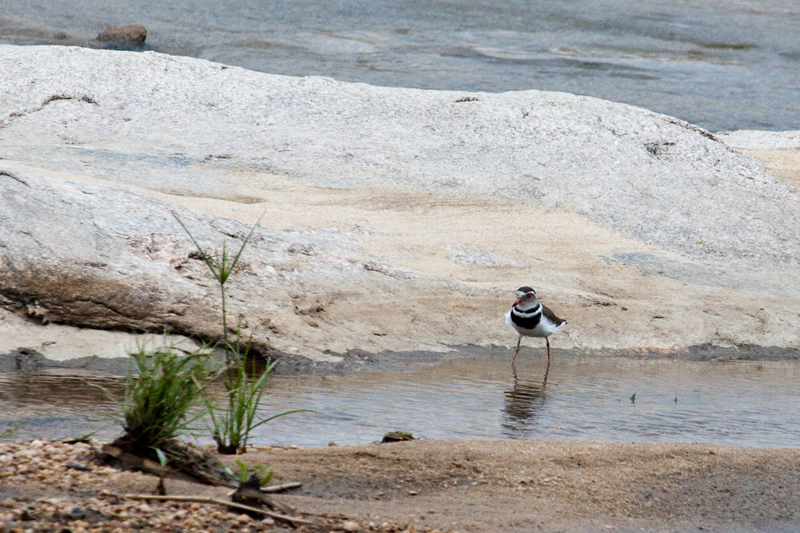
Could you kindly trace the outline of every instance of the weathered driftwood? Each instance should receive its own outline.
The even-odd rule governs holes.
[[[100,448],[99,453],[108,455],[119,461],[128,469],[136,469],[148,472],[161,477],[167,477],[180,473],[188,475],[204,483],[217,486],[235,486],[235,481],[225,474],[221,466],[210,464],[211,457],[199,450],[177,441],[166,441],[165,448],[174,455],[183,459],[171,461],[175,467],[163,466],[154,460],[125,451],[121,447],[110,444],[105,444]]]
[[[259,488],[261,491],[269,493],[280,492],[293,489],[300,488],[303,484],[297,482],[284,483],[286,484],[268,486]]]

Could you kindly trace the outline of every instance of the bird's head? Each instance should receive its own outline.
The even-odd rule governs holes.
[[[535,308],[538,304],[535,290],[527,286],[523,286],[516,290],[517,298],[514,305],[519,307],[521,310],[525,310]]]

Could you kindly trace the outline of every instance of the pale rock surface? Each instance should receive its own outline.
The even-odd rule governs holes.
[[[347,350],[442,350],[457,344],[513,345],[517,338],[502,320],[518,285],[536,286],[544,302],[570,321],[567,329],[551,340],[559,348],[678,351],[697,344],[799,347],[800,200],[793,187],[752,157],[681,121],[634,107],[585,97],[535,91],[495,94],[380,88],[325,79],[274,76],[188,58],[61,47],[0,47],[0,219],[11,230],[0,237],[0,297],[7,312],[73,326],[157,331],[167,323],[176,332],[214,338],[220,331],[217,292],[201,261],[189,257],[193,246],[169,213],[174,208],[207,247],[237,246],[251,225],[265,213],[245,256],[246,265],[231,281],[231,308],[262,349],[328,360]]]

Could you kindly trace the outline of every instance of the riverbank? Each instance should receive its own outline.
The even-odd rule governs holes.
[[[800,449],[740,448],[698,444],[620,444],[532,441],[426,441],[317,448],[273,448],[222,459],[228,465],[239,459],[248,465],[272,464],[275,475],[272,484],[301,482],[301,488],[278,498],[326,526],[316,529],[305,526],[304,531],[598,531],[602,530],[625,531],[793,531],[800,525]],[[93,462],[88,444],[34,443],[0,443],[0,530],[29,529],[41,526],[68,527],[74,531],[128,531],[140,528],[200,531],[282,531],[270,520],[258,521],[206,504],[141,502],[120,498],[127,493],[152,493],[159,480],[152,475],[119,471]],[[165,482],[167,494],[223,497],[227,491],[168,478]]]

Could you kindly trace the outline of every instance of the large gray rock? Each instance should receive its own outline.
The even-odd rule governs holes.
[[[800,198],[752,157],[729,148],[712,135],[684,122],[630,106],[560,93],[528,92],[485,94],[381,88],[324,79],[274,76],[188,58],[59,47],[0,47],[0,156],[4,161],[2,217],[15,230],[1,237],[4,307],[44,319],[83,326],[156,330],[166,323],[179,332],[213,337],[219,331],[216,292],[201,263],[187,257],[192,247],[168,212],[177,206],[206,244],[219,246],[224,234],[240,237],[264,209],[267,213],[253,245],[249,269],[232,283],[232,305],[264,347],[319,357],[349,349],[438,349],[458,343],[511,344],[516,340],[500,319],[517,285],[535,284],[571,323],[558,342],[563,347],[678,350],[699,343],[756,344],[797,347],[800,239]]]
[[[269,75],[188,58],[178,58],[151,53],[129,54],[74,48],[0,47],[3,142],[4,157],[36,160],[52,168],[80,170],[96,177],[165,191],[222,195],[235,194],[236,182],[195,178],[196,166],[239,165],[278,171],[324,186],[373,186],[433,190],[448,194],[479,194],[551,208],[563,205],[637,239],[696,257],[734,257],[765,256],[792,263],[798,256],[799,221],[785,215],[800,211],[800,200],[753,159],[730,149],[707,133],[682,121],[627,105],[567,94],[535,91],[476,95],[477,101],[459,101],[464,93],[373,87],[321,78],[295,78]]]

